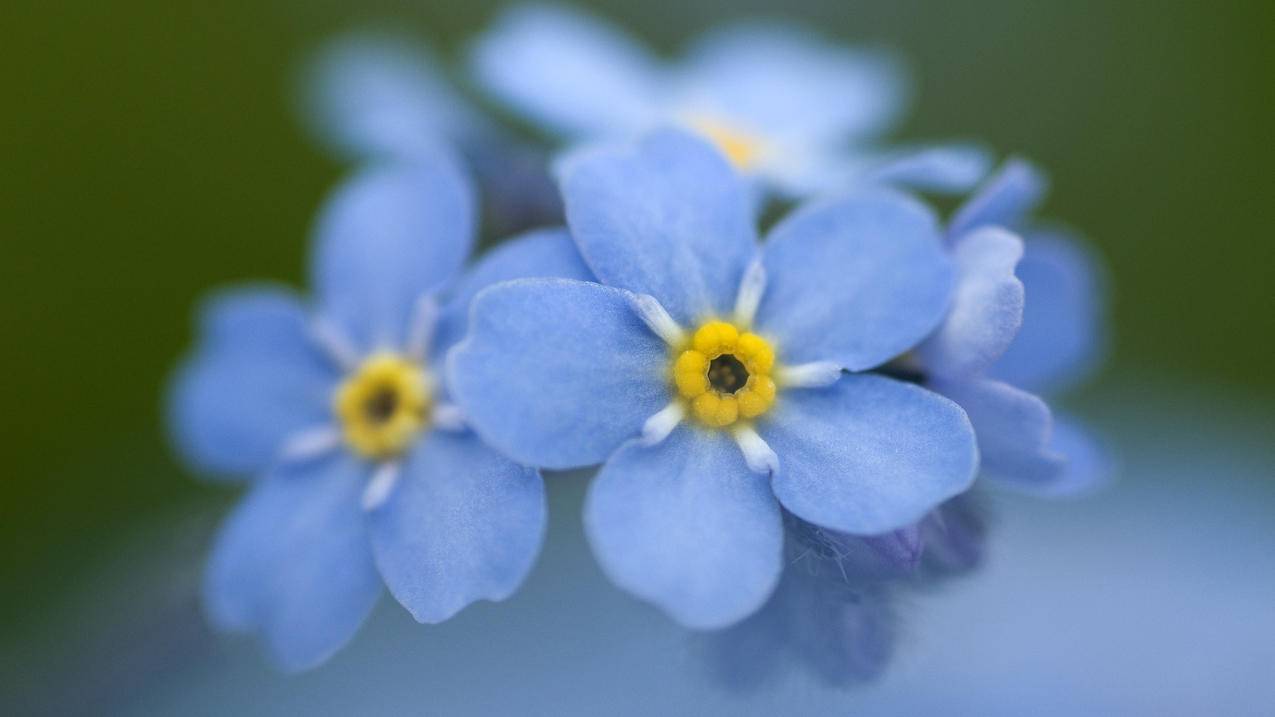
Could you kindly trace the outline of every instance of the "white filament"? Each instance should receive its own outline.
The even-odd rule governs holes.
[[[674,400],[661,410],[647,419],[642,430],[641,440],[644,445],[652,446],[662,442],[683,419],[685,414],[684,402],[678,400]]]
[[[658,301],[652,296],[644,294],[639,294],[634,297],[633,304],[635,310],[646,325],[658,336],[671,346],[677,346],[684,342],[685,335],[682,329]]]
[[[414,305],[407,344],[408,356],[419,362],[424,360],[428,353],[440,312],[438,304],[432,295],[421,295]]]
[[[735,303],[735,317],[737,322],[744,326],[751,325],[765,290],[767,279],[765,269],[760,259],[754,259],[747,268],[741,282]]]
[[[280,452],[280,459],[284,461],[301,461],[310,459],[337,448],[340,444],[342,439],[341,433],[336,426],[324,425],[303,430],[290,436],[286,439]]]
[[[357,368],[360,362],[360,353],[346,335],[334,324],[320,317],[316,317],[311,323],[310,331],[313,338],[334,362],[343,369],[347,371],[352,371]]]
[[[742,452],[749,469],[759,474],[772,475],[777,472],[779,465],[778,457],[761,436],[751,426],[738,426],[733,433],[735,440]]]
[[[463,412],[456,404],[448,403],[439,403],[434,406],[431,417],[431,424],[441,430],[454,431],[463,431],[466,427],[465,418]]]
[[[377,467],[362,495],[361,504],[364,510],[369,511],[374,510],[383,504],[396,486],[401,471],[398,462],[386,462]]]
[[[789,366],[779,366],[776,371],[776,377],[781,384],[787,387],[798,388],[820,387],[829,385],[837,381],[841,375],[841,368],[837,363],[821,361]]]

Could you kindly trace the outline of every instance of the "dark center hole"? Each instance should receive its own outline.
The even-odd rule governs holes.
[[[388,421],[396,412],[399,402],[399,395],[393,388],[386,386],[377,389],[364,405],[364,412],[371,423],[382,423]]]
[[[713,389],[723,393],[734,393],[743,388],[749,378],[749,374],[743,363],[732,354],[723,354],[711,360],[708,370],[708,376],[709,382]]]

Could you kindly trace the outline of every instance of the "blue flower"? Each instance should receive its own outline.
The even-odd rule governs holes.
[[[311,278],[316,296],[307,302],[283,287],[251,286],[226,291],[208,302],[201,315],[199,345],[181,368],[169,397],[174,440],[184,457],[203,472],[254,479],[250,492],[219,532],[206,575],[204,597],[210,619],[221,628],[262,634],[275,660],[285,669],[304,669],[322,662],[349,640],[377,601],[384,585],[420,622],[440,622],[478,599],[499,600],[511,595],[529,571],[544,537],[545,501],[540,475],[487,448],[466,426],[439,377],[444,353],[464,333],[470,298],[489,282],[530,275],[589,276],[564,231],[538,232],[507,243],[456,280],[472,244],[474,201],[468,184],[448,159],[418,157],[417,161],[368,168],[337,189],[317,223]]]
[[[948,230],[948,243],[957,267],[956,289],[950,314],[910,359],[926,377],[926,384],[957,402],[967,411],[978,436],[983,472],[991,480],[1039,494],[1070,494],[1092,489],[1109,469],[1101,446],[1072,420],[1056,420],[1046,402],[1032,392],[1049,391],[1071,384],[1095,365],[1101,343],[1101,291],[1096,279],[1098,265],[1066,230],[1036,226],[1026,219],[1045,193],[1044,177],[1028,163],[1012,159],[954,214]],[[1025,242],[1010,230],[1023,232]]]
[[[474,301],[469,335],[447,358],[452,393],[483,439],[520,462],[554,469],[605,463],[590,490],[585,513],[586,532],[604,569],[618,585],[659,605],[688,627],[708,628],[728,625],[756,610],[773,590],[782,568],[781,505],[811,523],[854,534],[877,534],[913,524],[939,503],[969,487],[978,463],[972,430],[957,405],[920,387],[865,372],[909,349],[932,331],[947,311],[952,275],[935,217],[922,205],[894,192],[874,191],[805,207],[782,221],[759,247],[746,184],[713,147],[679,130],[652,133],[634,147],[601,148],[575,155],[563,168],[561,182],[571,235],[598,283],[557,279],[518,280],[486,289]]]
[[[528,5],[509,9],[473,46],[470,65],[480,85],[500,101],[567,140],[629,139],[655,127],[676,123],[711,139],[736,166],[758,180],[763,186],[794,197],[843,189],[855,183],[890,182],[936,191],[965,191],[982,177],[988,166],[984,151],[968,143],[885,149],[871,143],[895,123],[908,98],[907,83],[897,60],[884,52],[839,48],[804,28],[744,23],[710,32],[693,45],[681,63],[664,64],[619,30],[589,16],[555,6]]]
[[[301,81],[302,117],[319,140],[339,154],[355,160],[433,153],[441,146],[457,146],[483,140],[495,128],[459,94],[439,68],[443,66],[427,48],[402,36],[373,33],[359,33],[337,38],[321,48],[306,65]]]
[[[441,63],[426,46],[400,35],[364,32],[339,37],[321,48],[306,65],[300,86],[301,118],[324,147],[347,161],[373,161],[436,154],[441,147],[458,147],[483,190],[485,224],[498,235],[561,221],[561,210],[541,152],[516,140],[479,111],[452,84]]]
[[[799,538],[789,538],[785,555],[787,566],[778,587],[762,609],[728,629],[708,634],[705,639],[710,675],[739,691],[758,690],[790,668],[801,667],[825,684],[842,687],[868,681],[880,675],[893,653],[899,630],[895,608],[903,581],[891,581],[861,571],[855,560],[862,558],[873,564],[881,559],[876,550],[894,551],[894,546],[872,545],[877,539],[841,536],[812,545]]]

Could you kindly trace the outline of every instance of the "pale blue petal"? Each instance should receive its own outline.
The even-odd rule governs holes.
[[[543,482],[535,470],[519,466],[486,447],[473,433],[431,431],[403,464],[397,484],[384,503],[370,514],[370,532],[378,568],[392,594],[421,623],[440,623],[477,600],[502,601],[514,592],[532,568],[545,534],[546,509]]]
[[[914,524],[941,502],[967,489],[974,479],[978,461],[974,435],[966,416],[956,404],[921,387],[878,376],[851,374],[826,389],[787,390],[764,421],[758,424],[758,431],[778,457],[779,466],[772,483],[776,495],[786,508],[804,520],[835,530],[858,535],[876,535]]]
[[[492,248],[464,273],[452,291],[440,317],[440,321],[432,346],[436,355],[440,356],[463,337],[468,323],[469,307],[475,295],[482,289],[500,282],[520,278],[564,278],[592,282],[592,274],[584,263],[569,234],[562,228],[533,230]]]
[[[1029,390],[1049,394],[1072,387],[1088,376],[1101,360],[1105,345],[1104,324],[1104,283],[1100,263],[1082,242],[1063,231],[1038,231],[1027,234],[1024,256],[1016,271],[1025,288],[1026,302],[1021,329],[1003,356],[990,371],[992,375]]]
[[[565,8],[545,5],[523,5],[505,11],[471,47],[470,67],[481,87],[498,100],[548,129],[568,137],[615,135],[636,132],[648,124],[657,108],[662,74],[654,58],[621,31],[595,18]]]
[[[690,112],[701,112],[727,123],[746,127],[768,138],[791,142],[826,144],[883,132],[897,119],[905,105],[909,89],[906,74],[897,58],[883,51],[846,48],[830,43],[809,28],[746,21],[708,33],[691,48],[681,79],[682,102]]]
[[[991,155],[984,147],[966,143],[926,145],[896,149],[884,155],[873,158],[873,166],[864,168],[856,179],[860,182],[899,186],[939,194],[957,194],[966,192],[986,176],[991,164]]]
[[[461,98],[439,71],[439,62],[423,47],[401,36],[369,34],[343,36],[322,48],[308,64],[303,80],[303,118],[322,143],[353,160],[390,156],[411,156],[430,151],[445,142],[461,140],[484,125],[480,117]]]
[[[684,324],[720,314],[732,307],[743,271],[756,252],[755,226],[748,187],[713,147],[688,133],[665,129],[648,135],[636,145],[611,146],[577,153],[562,163],[560,174],[568,225],[587,264],[602,283],[654,296],[675,319]]]
[[[985,227],[973,231],[957,239],[952,251],[956,269],[956,284],[948,314],[939,328],[918,347],[917,354],[927,373],[943,377],[969,376],[984,371],[1002,355],[1013,340],[1022,322],[1024,307],[1024,287],[1015,274],[1015,268],[1023,253],[1023,242],[1016,236],[1000,227]]]
[[[1107,445],[1079,421],[1064,415],[1056,415],[1051,443],[1053,451],[1065,457],[1066,461],[1063,473],[1055,480],[1037,493],[1052,497],[1067,497],[1087,495],[1104,486],[1113,479],[1116,468],[1116,462]]]
[[[725,433],[682,426],[653,448],[631,441],[611,457],[596,477],[586,500],[584,520],[587,536],[604,571],[616,584],[643,599],[655,603],[683,625],[699,629],[720,628],[740,620],[757,610],[772,592],[780,575],[783,540],[781,513],[764,476],[749,471],[735,442]]]
[[[401,346],[420,297],[440,289],[458,273],[472,246],[475,228],[475,202],[471,186],[452,161],[440,154],[425,160],[367,168],[340,186],[327,202],[317,224],[313,279],[321,314],[344,331],[351,340],[366,350]]]
[[[830,148],[826,146],[806,147],[803,152],[793,147],[766,160],[764,168],[765,179],[784,195],[791,197],[835,196],[850,191],[890,186],[937,194],[964,193],[986,175],[990,162],[989,153],[981,147],[966,142],[883,149],[870,149],[855,146]]]
[[[335,453],[321,460],[278,466],[255,487],[220,530],[205,578],[204,598],[211,620],[223,629],[261,632],[275,661],[286,670],[301,670],[320,664],[348,642],[371,611],[381,592],[382,582],[375,568],[360,502],[367,469],[347,454]]]
[[[964,380],[934,381],[933,388],[959,404],[966,412],[975,430],[981,457],[981,471],[986,478],[1002,485],[1034,492],[1044,490],[1060,478],[1065,466],[1065,458],[1053,450],[1050,444],[1054,424],[1052,415],[1046,403],[1036,396],[1002,382],[986,379],[976,378]]]
[[[630,293],[593,283],[558,279],[521,279],[487,288],[474,300],[468,337],[449,352],[447,366],[450,389],[471,424],[488,443],[522,464],[561,469],[600,463],[625,440],[638,434],[646,419],[666,406],[671,397],[666,373],[669,359],[667,346],[636,316]]]
[[[168,393],[168,416],[174,440],[182,456],[201,471],[241,476],[264,469],[277,455],[285,440],[294,433],[330,423],[330,393],[339,377],[334,365],[321,354],[309,337],[309,315],[293,291],[264,285],[224,291],[210,299],[201,310],[200,343],[179,370]]]
[[[898,193],[870,192],[802,208],[784,220],[771,233],[763,248],[768,284],[756,318],[758,328],[777,342],[780,358],[787,363],[834,361],[853,371],[875,367],[912,348],[938,325],[947,309],[953,278],[952,266],[942,244],[936,219],[925,206]]]
[[[988,225],[997,225],[1016,230],[1042,200],[1048,188],[1047,178],[1029,162],[1019,159],[1010,159],[964,204],[956,211],[949,225],[949,237],[956,238],[973,229]]]

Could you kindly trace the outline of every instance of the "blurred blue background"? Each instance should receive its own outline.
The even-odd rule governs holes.
[[[191,336],[192,303],[211,286],[259,276],[300,283],[311,214],[343,169],[310,144],[296,119],[293,82],[306,53],[341,31],[378,24],[415,33],[451,56],[499,7],[490,2],[228,2],[187,7],[144,0],[124,4],[8,2],[0,28],[7,110],[0,114],[1,321],[6,410],[0,416],[6,467],[0,486],[0,712],[88,712],[387,711],[405,705],[440,713],[612,711],[635,714],[719,709],[732,714],[859,707],[866,713],[909,713],[926,707],[960,713],[1272,713],[1275,688],[1263,677],[1275,662],[1275,392],[1270,179],[1275,7],[1269,3],[941,2],[792,2],[782,16],[813,24],[840,38],[895,46],[911,60],[919,91],[902,138],[973,137],[1038,160],[1055,180],[1046,213],[1084,229],[1108,258],[1112,274],[1114,349],[1109,369],[1073,406],[1107,431],[1125,466],[1121,481],[1104,496],[1066,504],[999,498],[988,565],[980,574],[908,604],[897,659],[880,682],[850,691],[825,691],[796,678],[744,698],[710,687],[702,677],[692,637],[607,586],[591,563],[575,522],[583,482],[568,478],[552,485],[552,539],[529,587],[509,605],[477,606],[442,628],[420,628],[388,604],[348,651],[314,674],[290,679],[271,672],[249,641],[210,636],[200,618],[194,591],[209,535],[235,492],[198,483],[177,466],[166,444],[159,410],[162,383]],[[591,3],[665,51],[718,21],[776,11],[763,2]]]

